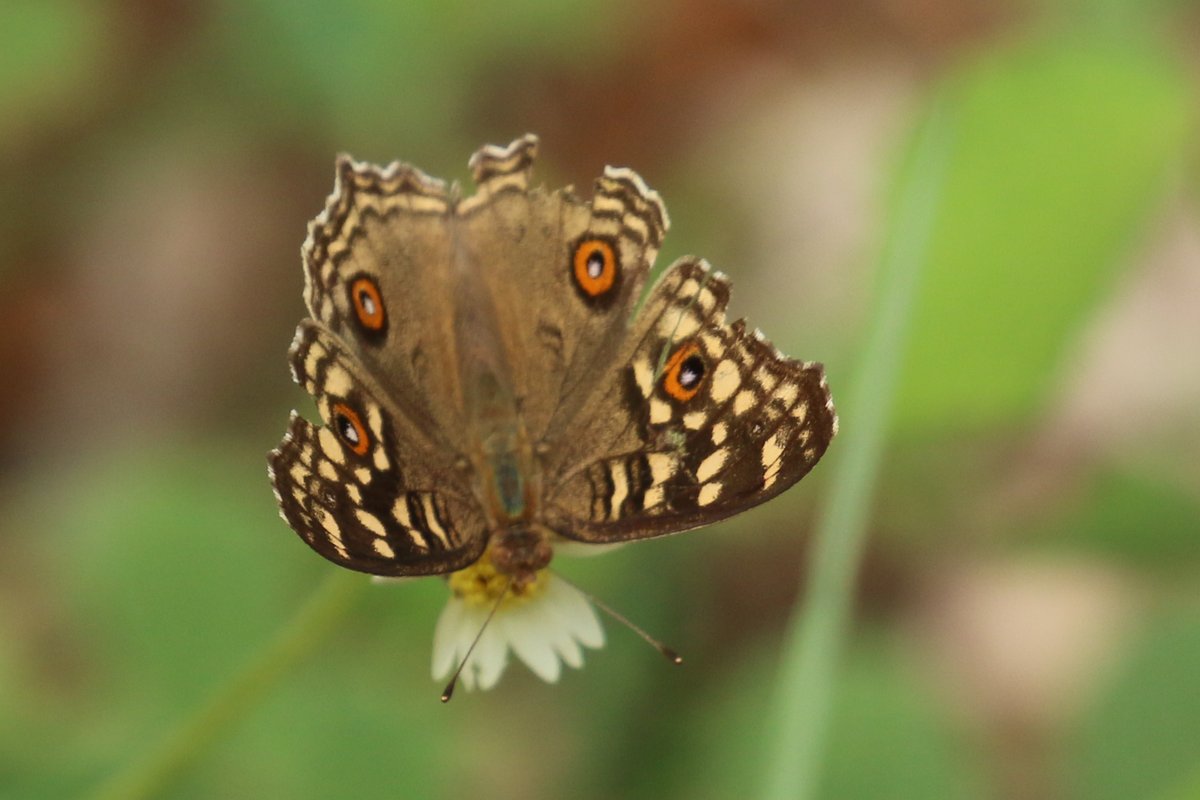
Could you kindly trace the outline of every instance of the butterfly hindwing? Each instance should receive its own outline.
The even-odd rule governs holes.
[[[456,489],[455,475],[442,456],[422,445],[422,435],[388,402],[337,338],[317,323],[307,322],[300,325],[291,353],[294,378],[315,398],[324,426],[318,427],[294,413],[283,441],[268,459],[282,516],[312,548],[331,561],[355,570],[382,575],[415,575],[441,573],[465,566],[478,558],[486,541],[479,509]]]
[[[592,542],[624,541],[679,532],[713,522],[770,499],[803,477],[822,455],[836,431],[836,419],[821,365],[788,359],[742,321],[725,322],[730,283],[698,259],[681,259],[664,274],[632,325],[623,362],[611,378],[620,391],[600,392],[581,414],[595,426],[587,444],[565,449],[554,473],[560,476],[549,497],[549,524],[566,537]]]

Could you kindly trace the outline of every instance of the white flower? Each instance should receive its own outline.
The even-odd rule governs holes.
[[[600,648],[604,643],[604,633],[593,607],[580,591],[546,570],[539,571],[535,579],[519,589],[510,588],[487,626],[483,627],[499,596],[509,585],[509,579],[497,572],[486,553],[477,563],[448,577],[452,595],[438,621],[434,636],[432,663],[433,678],[440,680],[448,678],[463,660],[482,627],[484,632],[458,678],[469,691],[477,687],[485,690],[495,686],[506,667],[510,648],[534,673],[547,682],[556,682],[560,675],[562,662],[577,669],[583,665],[583,647]]]

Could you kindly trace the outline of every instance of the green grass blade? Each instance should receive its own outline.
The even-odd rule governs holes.
[[[254,656],[244,669],[216,691],[204,706],[161,740],[161,744],[138,761],[113,776],[93,793],[92,800],[134,800],[159,796],[233,724],[256,706],[293,666],[311,652],[342,617],[369,583],[365,576],[339,569],[334,571],[283,629]]]
[[[950,148],[951,124],[948,113],[936,106],[920,132],[900,183],[901,191],[879,271],[879,294],[856,378],[839,407],[842,426],[831,452],[832,488],[816,529],[808,586],[790,630],[773,705],[774,725],[768,738],[764,796],[770,800],[804,800],[815,796],[828,726],[836,671],[890,414],[920,276],[936,214]]]

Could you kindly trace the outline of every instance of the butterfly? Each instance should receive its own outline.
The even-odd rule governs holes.
[[[700,258],[683,257],[666,269],[642,301],[643,289],[670,221],[660,198],[630,169],[607,167],[589,199],[529,185],[539,140],[528,134],[505,147],[484,146],[469,161],[476,189],[470,195],[403,162],[380,167],[338,157],[334,192],[309,228],[302,250],[308,318],[300,322],[289,355],[294,380],[315,398],[322,424],[315,425],[293,411],[285,438],[269,456],[270,474],[282,517],[314,551],[342,567],[385,577],[455,573],[485,556],[517,587],[535,579],[561,543],[611,544],[687,531],[730,516],[778,495],[804,476],[820,460],[838,427],[822,364],[788,359],[742,320],[726,321],[730,281]]]

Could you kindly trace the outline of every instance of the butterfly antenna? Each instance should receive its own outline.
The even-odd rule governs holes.
[[[665,645],[620,613],[589,592],[563,577],[558,572],[554,572],[555,577],[574,588],[598,608],[618,622],[624,625],[653,647],[669,661],[676,665],[683,664],[683,658],[673,649]]]
[[[507,595],[512,585],[512,578],[510,577],[503,590],[497,598],[490,611],[473,640],[466,653],[461,660],[452,677],[446,686],[440,698],[443,703],[448,703],[451,699],[458,680],[465,666],[485,631],[495,615],[502,602]]]

